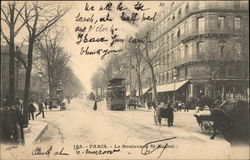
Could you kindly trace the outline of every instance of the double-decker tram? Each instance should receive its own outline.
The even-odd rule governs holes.
[[[126,96],[125,79],[123,78],[114,78],[110,80],[109,79],[107,86],[106,96],[107,104],[107,108],[110,110],[125,110],[126,106]]]

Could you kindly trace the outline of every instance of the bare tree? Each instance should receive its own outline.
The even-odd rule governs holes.
[[[138,91],[140,99],[140,102],[144,101],[143,97],[142,86],[141,74],[143,69],[145,69],[142,66],[142,55],[138,52],[140,52],[140,46],[137,42],[136,44],[130,43],[126,43],[125,46],[125,50],[127,55],[128,60],[128,64],[129,66],[127,67],[129,71],[129,75],[130,79],[132,78],[131,74],[131,70],[134,70],[136,74],[137,80]],[[130,89],[131,91],[131,86]],[[131,84],[131,81],[130,82]]]
[[[144,39],[143,43],[141,43],[140,49],[138,53],[142,56],[144,61],[147,65],[149,68],[151,74],[152,84],[152,91],[153,89],[152,97],[153,101],[157,104],[158,104],[158,100],[157,87],[156,89],[157,83],[157,79],[155,73],[155,67],[159,65],[161,60],[161,57],[163,52],[161,52],[163,45],[163,41],[158,41],[158,43],[155,42],[155,40],[152,44],[151,36],[150,38],[150,32],[147,30],[150,30],[150,26],[146,28],[146,31],[142,30],[139,34],[138,38],[143,39]],[[155,43],[154,47],[151,45]],[[154,52],[152,49],[152,48],[155,48]]]
[[[20,22],[20,16],[25,6],[24,4],[18,4],[18,2],[3,2],[3,4],[1,6],[1,14],[2,12],[1,21],[5,22],[3,23],[1,23],[1,35],[8,45],[9,47],[9,93],[10,103],[12,103],[14,102],[15,92],[15,82],[14,69],[15,63],[14,65],[15,51],[15,39],[18,34],[25,24],[25,22]],[[5,26],[7,28],[2,28]],[[6,32],[9,31],[9,33]]]
[[[42,68],[46,68],[45,77],[47,78],[49,86],[50,93],[50,97],[51,101],[52,99],[55,95],[55,91],[56,87],[60,80],[64,79],[65,80],[70,77],[67,76],[68,72],[72,72],[70,68],[67,66],[70,59],[70,55],[66,52],[64,50],[61,46],[61,40],[63,36],[63,35],[59,27],[52,27],[54,28],[50,28],[40,35],[37,39],[35,45],[36,43],[36,48],[38,52],[43,63],[41,64],[45,67]]]
[[[45,31],[53,25],[63,16],[67,13],[68,9],[62,8],[59,3],[59,5],[55,5],[54,3],[50,2],[26,2],[24,6],[24,13],[20,15],[25,25],[28,32],[28,46],[27,63],[23,63],[26,69],[25,83],[24,96],[24,100],[23,104],[24,108],[24,115],[28,123],[28,107],[27,107],[29,97],[30,87],[30,81],[32,68],[33,60],[33,54],[34,44],[38,37]]]

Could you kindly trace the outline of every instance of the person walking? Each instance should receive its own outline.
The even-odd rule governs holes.
[[[93,110],[97,110],[97,100],[95,100]]]
[[[189,109],[191,106],[190,102],[185,105],[185,103],[182,104],[184,109],[184,112],[189,112]]]
[[[48,102],[47,98],[46,100],[45,98],[44,103],[45,108],[47,111]]]
[[[32,116],[32,120],[34,120],[34,113],[36,110],[35,106],[34,106],[32,101],[30,101],[29,104],[29,120],[30,120]]]
[[[36,114],[36,117],[42,113],[42,117],[45,118],[44,113],[44,107],[42,102],[39,102],[38,107],[39,111],[40,112]]]
[[[168,119],[168,127],[173,126],[174,116],[174,110],[171,106],[171,104],[168,104],[166,111]]]

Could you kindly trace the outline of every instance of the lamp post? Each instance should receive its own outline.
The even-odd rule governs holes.
[[[174,85],[174,91],[173,100],[175,103],[175,85],[177,73],[177,70],[175,68],[171,71],[173,71],[173,75]]]
[[[40,84],[42,84],[42,74],[44,73],[40,72],[38,74],[40,82]],[[41,99],[41,93],[39,91],[39,102]],[[40,89],[41,89],[41,87],[39,87]],[[42,85],[40,85],[40,86],[41,86]],[[41,91],[41,90],[40,90],[40,91]]]
[[[175,76],[173,77],[174,83],[174,91],[173,100],[175,103],[175,87],[176,77]]]

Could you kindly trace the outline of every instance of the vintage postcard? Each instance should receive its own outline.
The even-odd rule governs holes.
[[[0,160],[49,159],[71,160],[86,159],[249,159],[249,14],[248,1],[136,1],[2,1],[1,6],[1,75]]]

